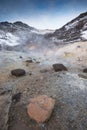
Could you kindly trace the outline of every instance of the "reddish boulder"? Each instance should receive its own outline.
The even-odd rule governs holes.
[[[49,119],[54,108],[55,102],[55,100],[45,95],[40,95],[42,96],[39,96],[30,100],[30,103],[27,108],[27,112],[31,119],[33,119],[38,123],[42,123],[48,120]]]

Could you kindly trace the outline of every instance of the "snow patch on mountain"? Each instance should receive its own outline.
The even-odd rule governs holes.
[[[75,42],[86,40],[87,40],[87,30],[86,32],[87,28],[87,12],[81,14],[80,15],[71,21],[69,22],[59,29],[56,30],[53,34],[51,33],[45,35],[46,38],[49,39],[50,43],[53,39],[54,44],[58,45],[62,45],[62,42],[65,46],[65,44]]]
[[[82,32],[82,37],[85,39],[87,39],[87,30]]]
[[[74,20],[74,22],[69,24],[65,26],[66,30],[68,30],[75,27],[78,23],[77,19],[75,22]]]
[[[2,34],[1,36],[0,34],[0,44],[3,45],[14,46],[19,45],[19,41],[18,43],[19,39],[19,38],[11,33],[5,33],[7,34],[3,33]]]
[[[53,42],[63,43],[64,39],[62,40],[63,39],[58,39],[55,37],[53,37],[52,39],[52,43]]]
[[[87,16],[82,17],[84,18],[80,18],[80,21],[85,20],[87,19]]]

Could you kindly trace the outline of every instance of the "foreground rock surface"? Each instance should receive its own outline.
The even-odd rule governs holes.
[[[67,71],[67,68],[62,64],[53,64],[53,68],[56,72],[59,71]]]
[[[27,108],[27,111],[30,117],[30,118],[34,119],[37,123],[42,123],[48,120],[50,117],[54,108],[55,102],[55,100],[45,95],[40,95],[42,96],[39,96],[35,98],[31,99],[30,103]]]
[[[25,73],[25,70],[21,69],[14,69],[16,70],[12,70],[11,73],[13,75],[17,77],[25,75],[26,71]]]
[[[29,67],[26,67],[26,65],[24,61],[30,57],[30,54],[28,54],[16,52],[10,51],[12,52],[0,52],[0,105],[0,130],[87,130],[87,81],[86,76],[87,78],[87,73],[83,73],[83,68],[84,70],[87,66],[87,42],[80,42],[82,43],[77,43],[69,45],[65,47],[58,50],[58,55],[61,51],[61,55],[54,57],[54,55],[53,54],[53,58],[49,60],[49,66],[47,65],[48,61],[48,58],[46,61],[38,59],[36,59],[36,61],[40,61],[40,64],[36,64],[36,62],[32,64],[29,64]],[[40,94],[41,95],[45,94],[50,96],[56,99],[56,102],[54,111],[49,121],[48,121],[43,124],[39,124],[34,121],[30,119],[26,111],[26,104],[28,104],[30,99],[35,96]],[[68,72],[65,72],[57,73],[51,69],[46,73],[41,73],[40,70],[47,69],[51,68],[53,63],[61,63],[67,66],[68,66]],[[20,78],[16,78],[13,76],[9,76],[9,72],[15,68],[23,68],[27,73],[26,75]],[[14,94],[18,94],[21,93],[21,97]],[[23,59],[20,59],[19,56],[23,56]],[[80,48],[76,49],[79,44]],[[69,52],[66,56],[65,52]],[[33,74],[30,76],[29,72]],[[46,63],[46,67],[44,64],[41,63]],[[78,58],[79,56],[80,60],[79,62]],[[58,59],[55,60],[55,58],[58,58]]]

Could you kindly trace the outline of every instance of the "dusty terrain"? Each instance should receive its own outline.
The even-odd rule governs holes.
[[[28,54],[17,52],[10,52],[8,51],[0,52],[0,130],[87,130],[87,73],[83,73],[83,69],[87,67],[87,42],[78,42],[55,50],[54,52],[49,52],[45,55],[42,57],[32,57]],[[51,117],[47,122],[42,124],[38,124],[34,121],[30,119],[27,113],[26,109],[29,102],[30,98],[35,97],[42,94],[44,94],[49,96],[55,99],[56,100],[56,104],[53,113]],[[15,77],[10,74],[11,70],[16,69],[16,68],[20,68],[25,69],[26,73],[26,75],[22,77]],[[62,63],[67,67],[68,71],[64,72],[65,71],[59,72],[55,72],[51,66],[55,63]],[[26,60],[28,60],[31,58],[33,59],[33,63],[26,63]],[[20,93],[22,94],[13,100],[14,95]]]

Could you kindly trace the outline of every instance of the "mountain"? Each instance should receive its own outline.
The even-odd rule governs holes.
[[[11,47],[17,46],[21,44],[22,45],[26,44],[28,41],[28,39],[30,43],[31,42],[33,37],[33,41],[35,37],[34,36],[35,32],[34,34],[32,31],[36,31],[38,30],[34,28],[29,26],[28,25],[23,23],[19,21],[14,23],[5,22],[1,22],[0,25],[0,42],[1,48],[6,48],[10,46]]]
[[[80,15],[65,25],[61,28],[56,30],[54,33],[50,33],[45,35],[45,37],[51,41],[52,41],[56,44],[58,45],[59,44],[69,43],[71,42],[80,41],[87,40],[87,12],[81,14]]]
[[[1,22],[0,25],[0,49],[13,50],[11,49],[25,51],[28,49],[33,50],[33,49],[38,47],[39,49],[42,45],[42,43],[44,43],[43,46],[44,48],[44,44],[46,47],[45,43],[48,43],[45,41],[48,41],[44,38],[44,34],[48,33],[49,32],[54,32],[51,30],[39,30],[19,21],[18,21],[14,23],[5,22]]]
[[[87,12],[81,14],[80,15],[68,23],[66,24],[62,27],[61,28],[54,31],[55,30],[39,30],[24,23],[19,21],[13,23],[5,22],[1,22],[0,25],[0,49],[10,50],[23,51],[38,51],[42,52],[43,50],[46,51],[54,49],[58,46],[65,45],[67,43],[75,42],[79,41],[83,41],[87,40]]]

